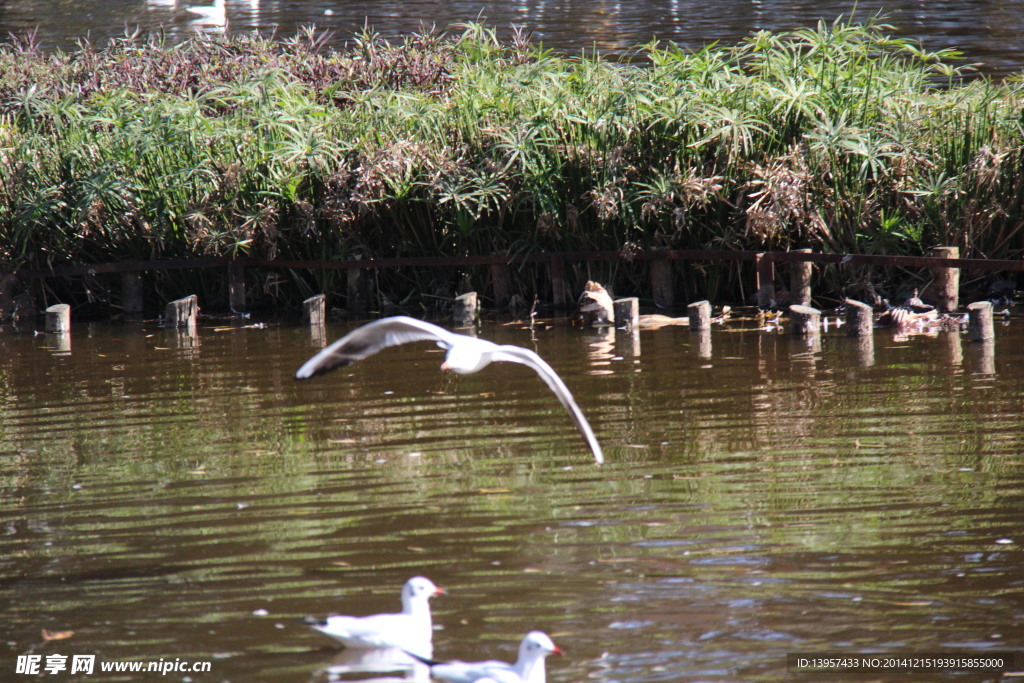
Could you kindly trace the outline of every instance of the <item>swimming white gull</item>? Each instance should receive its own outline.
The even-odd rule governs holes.
[[[554,393],[561,403],[568,411],[574,424],[587,441],[597,464],[603,464],[603,452],[590,426],[566,385],[552,368],[532,350],[512,345],[499,345],[489,341],[451,332],[434,324],[404,316],[396,316],[381,319],[359,327],[326,347],[302,365],[295,375],[296,379],[306,379],[364,359],[388,347],[419,341],[435,341],[438,346],[447,350],[446,360],[440,368],[462,374],[476,373],[492,362],[504,361],[523,364],[533,369]]]
[[[518,658],[514,664],[493,660],[477,662],[467,662],[455,661],[443,663],[422,660],[429,664],[433,678],[451,683],[478,683],[482,680],[492,679],[498,683],[546,683],[545,658],[549,655],[563,653],[547,635],[540,631],[532,631],[524,637],[520,644]]]
[[[429,598],[446,592],[425,577],[413,577],[406,582],[401,592],[402,612],[395,614],[380,614],[361,617],[336,615],[312,624],[313,628],[339,641],[349,648],[364,649],[398,648],[419,657],[430,657],[432,653],[432,638],[433,632]]]

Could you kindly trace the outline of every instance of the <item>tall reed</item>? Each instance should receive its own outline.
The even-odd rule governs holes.
[[[837,21],[786,33],[759,32],[737,45],[690,52],[657,42],[637,47],[628,62],[614,63],[595,56],[565,57],[534,47],[520,31],[501,41],[494,30],[475,23],[411,36],[394,44],[366,31],[338,50],[312,29],[280,42],[255,37],[199,38],[171,46],[158,36],[128,35],[100,49],[83,42],[74,52],[43,53],[28,38],[0,47],[0,261],[37,264],[238,253],[310,259],[595,249],[682,248],[786,249],[913,254],[938,243],[959,246],[964,256],[1015,257],[1024,249],[1024,102],[1021,78],[999,83],[971,75],[951,51],[931,53],[896,37],[884,23]]]

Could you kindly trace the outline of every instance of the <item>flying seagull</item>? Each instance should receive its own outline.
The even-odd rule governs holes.
[[[569,411],[572,421],[586,440],[598,465],[603,463],[603,452],[589,424],[566,386],[554,370],[533,351],[515,345],[498,345],[486,340],[454,333],[428,322],[404,316],[385,318],[363,325],[326,347],[306,362],[296,373],[296,379],[306,379],[364,359],[388,347],[416,341],[433,341],[448,352],[441,369],[463,374],[478,372],[492,362],[503,361],[523,364],[533,369],[555,394],[563,406]]]
[[[330,616],[322,621],[309,621],[313,628],[353,649],[373,649],[398,648],[418,657],[429,657],[432,653],[432,622],[429,604],[429,598],[446,592],[424,577],[413,577],[406,582],[401,592],[402,612],[395,614],[380,614],[361,617],[338,615]]]
[[[552,641],[548,635],[540,631],[532,631],[524,637],[520,644],[518,658],[514,664],[493,660],[477,662],[466,662],[456,661],[441,663],[413,655],[417,659],[429,665],[433,678],[450,683],[478,683],[482,680],[493,680],[502,683],[546,683],[545,658],[551,654],[563,653]]]

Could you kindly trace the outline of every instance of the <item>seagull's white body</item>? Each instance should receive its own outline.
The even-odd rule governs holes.
[[[464,662],[456,661],[431,665],[431,674],[434,678],[451,683],[478,683],[482,680],[492,679],[498,683],[546,683],[545,658],[551,654],[561,654],[560,650],[544,632],[532,631],[521,642],[517,661],[513,664],[494,660],[479,662]]]
[[[402,590],[402,612],[395,614],[381,614],[361,617],[337,615],[329,617],[322,622],[313,624],[313,628],[339,641],[347,647],[355,649],[374,649],[397,648],[421,657],[430,657],[432,653],[432,638],[433,632],[429,598],[445,592],[425,577],[415,577],[406,582]]]
[[[589,424],[576,403],[571,393],[559,376],[544,360],[531,350],[513,345],[499,345],[489,341],[454,333],[431,323],[404,316],[397,316],[378,320],[359,327],[323,349],[304,364],[296,373],[296,379],[306,379],[361,360],[385,348],[415,341],[433,341],[447,351],[446,359],[440,368],[462,374],[476,373],[491,363],[502,361],[522,364],[532,368],[555,394],[561,403],[568,411],[575,425],[586,440],[598,464],[603,464],[603,452]]]

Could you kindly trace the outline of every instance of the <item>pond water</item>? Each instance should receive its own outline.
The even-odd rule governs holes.
[[[191,5],[208,6],[215,0],[36,0],[21,0],[16,3],[0,3],[0,36],[34,30],[45,47],[66,47],[87,34],[95,43],[125,34],[125,27],[162,30],[174,40],[202,31],[258,32],[290,37],[302,26],[313,25],[333,33],[339,45],[367,24],[385,37],[395,38],[434,24],[442,29],[456,23],[479,20],[505,31],[513,24],[529,29],[545,46],[565,53],[595,50],[615,56],[656,37],[694,50],[717,41],[733,45],[759,29],[788,30],[814,26],[820,18],[830,22],[843,14],[866,18],[884,11],[902,35],[922,41],[929,50],[960,48],[969,62],[984,62],[983,71],[998,76],[1024,70],[1024,0],[941,0],[926,3],[919,0],[812,1],[808,0],[723,0],[711,3],[688,0],[649,0],[637,3],[602,0],[517,0],[508,3],[482,0],[380,0],[368,3],[349,0],[226,0],[223,25],[214,25],[186,9]]]
[[[281,322],[258,327],[206,320],[193,337],[147,324],[76,325],[70,339],[0,329],[0,595],[4,626],[0,679],[13,680],[18,655],[96,655],[96,662],[210,662],[211,671],[192,681],[322,681],[336,679],[344,653],[300,621],[304,615],[365,614],[398,609],[398,591],[408,577],[425,574],[449,592],[434,599],[436,657],[513,659],[519,639],[532,628],[548,632],[567,655],[549,659],[549,681],[639,683],[663,681],[786,681],[788,653],[992,653],[1024,650],[1024,327],[1018,318],[998,327],[995,345],[974,344],[957,331],[904,338],[879,329],[869,351],[831,327],[816,345],[739,320],[717,327],[703,339],[678,326],[632,334],[577,329],[562,320],[482,325],[480,337],[534,348],[564,377],[604,446],[607,464],[599,468],[553,396],[526,367],[498,363],[471,377],[438,372],[442,354],[427,343],[390,349],[359,364],[299,384],[291,378],[303,360],[356,323],[333,323],[320,332]],[[999,674],[876,674],[872,680],[999,680]],[[104,673],[79,680],[140,680]],[[835,673],[804,680],[839,680]]]

